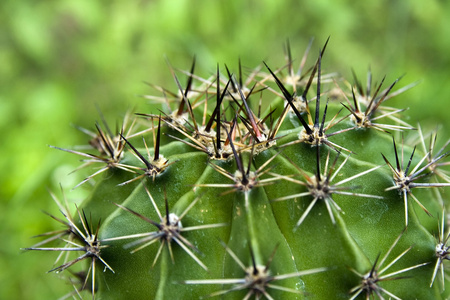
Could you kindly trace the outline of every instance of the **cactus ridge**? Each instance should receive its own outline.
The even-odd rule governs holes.
[[[90,290],[92,299],[178,299],[210,297],[222,297],[226,299],[362,299],[390,297],[396,299],[445,299],[447,280],[444,273],[444,262],[449,257],[449,234],[445,235],[445,188],[449,186],[447,142],[439,148],[435,132],[424,134],[419,124],[417,130],[402,119],[403,109],[386,106],[385,102],[417,85],[413,83],[395,90],[400,77],[384,89],[384,77],[379,84],[373,84],[371,69],[367,74],[367,86],[363,86],[352,70],[354,85],[332,73],[324,73],[322,64],[328,38],[311,67],[306,67],[312,40],[295,71],[289,41],[285,48],[286,65],[276,70],[264,62],[244,76],[240,59],[236,75],[225,65],[226,75],[222,74],[218,65],[214,76],[204,78],[194,74],[196,63],[195,57],[188,72],[169,67],[177,92],[150,84],[164,96],[146,95],[158,112],[126,113],[121,127],[113,134],[103,117],[95,132],[81,128],[90,138],[88,152],[50,146],[80,156],[84,163],[78,168],[101,166],[74,187],[92,183],[95,188],[72,217],[66,197],[63,204],[51,193],[64,218],[47,214],[65,227],[61,230],[42,234],[44,240],[24,250],[44,250],[60,252],[52,272],[72,270],[76,292],[80,297]],[[91,263],[78,274],[74,266],[89,259]],[[184,86],[179,78],[180,72],[188,77]],[[433,285],[439,272],[443,285]],[[402,142],[400,152],[396,147],[400,134]],[[111,272],[98,272],[99,265]],[[82,253],[72,259],[68,253]],[[425,140],[430,136],[429,147]]]

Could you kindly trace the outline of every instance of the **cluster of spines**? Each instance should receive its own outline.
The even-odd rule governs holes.
[[[348,191],[356,187],[342,187],[341,185],[375,170],[378,166],[332,184],[334,177],[345,165],[353,150],[330,141],[333,136],[353,130],[373,128],[384,132],[413,129],[413,127],[400,120],[398,114],[404,109],[395,109],[382,105],[391,97],[410,88],[412,85],[390,93],[398,79],[387,88],[381,91],[384,78],[372,94],[372,83],[370,70],[366,91],[355,77],[356,88],[351,88],[351,99],[343,92],[346,103],[341,103],[349,113],[339,118],[340,110],[330,121],[326,121],[328,101],[321,115],[321,81],[325,77],[336,82],[334,78],[322,75],[321,65],[328,39],[313,66],[302,75],[309,47],[303,59],[298,73],[294,74],[289,43],[287,47],[287,76],[283,77],[282,69],[273,71],[265,62],[266,71],[259,67],[252,71],[247,81],[243,81],[241,64],[239,60],[238,79],[226,66],[227,80],[223,79],[218,66],[215,78],[201,80],[201,88],[194,87],[194,81],[200,79],[194,75],[195,59],[189,72],[186,88],[183,88],[175,72],[170,68],[178,90],[175,94],[162,88],[168,108],[173,104],[166,96],[170,94],[178,99],[176,109],[168,113],[136,115],[149,121],[150,126],[141,130],[136,129],[134,120],[129,126],[129,114],[120,130],[113,135],[104,121],[105,131],[97,124],[97,134],[84,130],[92,137],[90,144],[99,154],[92,154],[69,149],[55,148],[83,156],[85,160],[83,166],[100,163],[104,166],[82,181],[78,186],[111,169],[121,169],[138,175],[120,184],[124,185],[142,179],[145,187],[146,177],[153,181],[171,165],[161,152],[161,129],[164,123],[170,129],[165,135],[206,154],[210,160],[209,164],[217,171],[234,182],[229,184],[205,184],[196,186],[225,187],[232,191],[245,193],[245,206],[248,207],[249,191],[255,187],[273,183],[278,180],[287,180],[306,187],[306,192],[278,198],[271,201],[279,201],[308,196],[313,199],[293,229],[299,227],[317,202],[322,199],[327,208],[332,224],[336,223],[334,211],[342,211],[333,198],[334,193],[364,197],[382,198],[382,195],[369,195]],[[50,271],[62,270],[88,257],[92,258],[92,293],[94,297],[95,285],[94,267],[96,260],[100,260],[109,270],[114,271],[100,256],[101,243],[122,239],[141,238],[135,242],[127,243],[127,248],[142,244],[136,251],[157,241],[162,242],[153,266],[166,243],[173,259],[170,243],[174,239],[202,268],[208,269],[192,251],[200,251],[182,235],[181,219],[189,210],[178,216],[171,214],[167,203],[165,217],[161,214],[150,193],[146,190],[161,220],[155,221],[119,204],[117,206],[154,225],[158,229],[152,232],[112,238],[102,241],[98,239],[99,223],[94,235],[83,211],[83,216],[77,208],[85,233],[78,229],[67,210],[62,211],[67,222],[51,216],[60,222],[67,225],[68,229],[45,241],[62,240],[68,244],[62,248],[42,248],[40,243],[28,250],[85,251],[83,255]],[[439,168],[447,163],[442,160],[449,155],[443,151],[448,143],[433,156],[435,142],[430,143],[430,148],[413,170],[409,172],[415,150],[413,150],[407,165],[403,165],[403,145],[400,160],[394,139],[395,165],[382,155],[393,174],[394,185],[385,190],[397,189],[403,196],[405,208],[405,222],[408,226],[408,195],[428,213],[426,209],[411,192],[412,188],[449,186],[448,180],[444,183],[415,183],[427,174],[446,174]],[[316,148],[316,168],[311,175],[296,166],[304,181],[293,178],[295,174],[285,175],[272,173],[270,164],[278,154],[283,156],[282,150],[255,171],[250,170],[253,157],[270,148],[283,148],[298,143],[306,143]],[[253,261],[252,272],[248,271],[230,249],[224,248],[247,273],[266,274],[251,280],[221,282],[239,284],[226,292],[238,289],[249,289],[248,297],[253,295],[271,298],[265,288],[271,287],[270,281],[288,277],[265,277],[271,261],[262,269]],[[256,113],[251,109],[250,98],[266,89],[283,99],[282,110],[275,119],[276,108],[270,109],[266,117],[261,117],[261,103]],[[362,284],[351,291],[354,298],[364,291],[369,295],[385,293],[394,298],[394,295],[377,286],[381,278],[372,279],[377,272],[377,259],[368,275],[362,275]],[[283,137],[279,135],[287,116],[294,116],[303,128],[292,142],[278,143]],[[149,150],[144,139],[145,153],[134,146],[131,139],[150,131],[154,132],[153,151]],[[438,258],[435,268],[443,270],[442,263],[447,257],[446,239],[440,233],[436,254]],[[233,174],[216,164],[213,160],[232,160],[236,161],[237,170]],[[127,147],[143,166],[139,167],[122,161]],[[329,147],[324,170],[321,170],[320,148]],[[332,127],[350,119],[354,124],[330,133]],[[85,245],[79,245],[69,239],[63,238],[63,234],[76,235]],[[349,153],[337,168],[337,162],[342,150]],[[308,94],[313,83],[317,86],[315,95],[308,100]],[[207,109],[212,97],[216,101],[213,110]],[[225,224],[210,224],[198,229],[217,227]],[[242,157],[245,152],[250,154],[246,165]],[[310,104],[315,101],[314,115],[310,111]],[[268,82],[274,82],[280,91],[276,91]],[[392,121],[385,124],[379,123],[380,118]],[[331,152],[336,152],[334,161],[330,163]],[[381,265],[397,242],[398,238],[382,261]],[[197,111],[202,111],[200,122]],[[297,272],[294,276],[301,276],[303,272]],[[323,267],[315,271],[325,271]],[[433,283],[437,271],[432,276]],[[90,272],[86,276],[85,287]],[[184,283],[196,283],[188,280]],[[252,280],[258,283],[257,287]]]

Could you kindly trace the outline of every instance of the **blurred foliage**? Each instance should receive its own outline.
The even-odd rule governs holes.
[[[7,243],[0,251],[0,299],[57,299],[70,289],[52,274],[46,274],[54,262],[54,253],[20,253],[19,249],[36,243],[28,237],[56,228],[55,222],[38,211],[43,210],[58,214],[46,187],[61,196],[58,185],[62,185],[68,198],[75,202],[85,195],[85,189],[69,190],[83,178],[83,171],[67,176],[79,164],[75,156],[46,147],[50,145],[69,147],[86,143],[86,136],[70,124],[92,129],[96,120],[100,120],[96,104],[111,124],[119,120],[127,109],[134,108],[142,113],[149,110],[148,101],[138,95],[155,92],[142,81],[166,86],[175,91],[165,60],[165,56],[176,67],[188,69],[194,54],[198,59],[198,69],[205,74],[213,73],[217,63],[235,66],[239,56],[245,66],[254,67],[264,60],[273,65],[282,65],[284,61],[283,44],[289,38],[295,57],[300,58],[311,36],[316,39],[312,49],[317,51],[327,37],[332,36],[323,65],[326,70],[339,72],[350,79],[352,67],[364,83],[369,64],[377,81],[387,74],[387,83],[404,74],[400,87],[421,79],[421,84],[394,100],[395,107],[409,107],[408,115],[414,120],[425,122],[432,127],[442,123],[446,129],[441,132],[442,139],[447,139],[450,126],[447,109],[450,90],[449,50],[450,46],[450,2],[433,0],[332,1],[328,0],[285,1],[279,0],[234,0],[94,1],[90,0],[28,1],[3,0],[0,4],[0,127],[3,134],[0,165],[0,205],[1,239]]]

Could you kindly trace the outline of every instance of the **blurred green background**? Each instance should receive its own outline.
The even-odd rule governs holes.
[[[447,139],[450,126],[448,115],[450,90],[450,2],[431,0],[376,1],[326,0],[287,1],[277,0],[231,1],[179,0],[149,1],[99,1],[87,0],[65,1],[20,1],[2,0],[0,6],[0,125],[2,134],[0,166],[0,237],[4,246],[0,247],[0,299],[58,299],[70,290],[70,286],[52,274],[47,274],[55,259],[55,253],[21,253],[20,248],[30,246],[36,242],[31,236],[57,228],[56,222],[39,211],[44,210],[58,215],[56,207],[48,193],[47,187],[61,197],[58,185],[62,183],[67,197],[75,201],[85,197],[86,188],[70,190],[86,173],[67,174],[79,165],[77,156],[52,149],[46,145],[67,146],[86,144],[86,137],[74,128],[73,124],[92,129],[99,116],[95,106],[99,106],[110,122],[120,121],[126,109],[134,108],[141,112],[149,112],[149,102],[138,95],[154,93],[143,81],[166,86],[172,90],[176,89],[165,61],[165,55],[175,67],[188,69],[195,54],[200,72],[207,75],[214,72],[216,63],[227,64],[235,69],[240,56],[244,66],[253,67],[265,60],[271,65],[279,66],[284,63],[283,44],[289,38],[295,58],[300,58],[311,37],[315,37],[312,54],[331,36],[323,66],[328,71],[337,71],[350,79],[352,67],[365,83],[365,74],[370,64],[376,81],[387,75],[387,84],[405,74],[398,87],[422,80],[418,86],[392,101],[393,106],[411,108],[406,114],[415,120],[427,122],[431,126],[444,123],[441,139]]]

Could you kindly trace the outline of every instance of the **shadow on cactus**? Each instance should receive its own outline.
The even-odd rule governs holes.
[[[157,94],[144,96],[153,103],[150,111],[127,115],[114,135],[105,123],[96,126],[98,134],[84,129],[92,138],[86,151],[52,147],[84,157],[83,167],[99,166],[78,185],[93,182],[92,194],[72,214],[69,207],[57,201],[64,218],[49,215],[64,226],[62,230],[39,235],[45,239],[24,251],[48,250],[56,253],[56,267],[49,266],[50,271],[65,271],[76,289],[70,296],[103,299],[199,299],[207,297],[235,299],[362,299],[390,297],[397,299],[446,299],[449,290],[445,267],[448,256],[448,235],[444,234],[446,191],[448,185],[448,142],[442,145],[437,142],[436,132],[417,131],[402,119],[405,108],[386,107],[385,102],[410,89],[415,83],[395,90],[398,80],[387,87],[372,83],[372,72],[368,72],[367,87],[363,88],[356,76],[353,85],[334,73],[324,72],[327,40],[316,59],[307,67],[312,42],[302,57],[298,71],[294,71],[292,53],[288,42],[286,46],[286,65],[276,69],[267,61],[246,73],[240,61],[236,74],[226,65],[222,70],[218,65],[214,76],[204,78],[195,74],[195,58],[189,71],[179,71],[169,66],[175,82],[175,90],[154,86]],[[187,76],[186,84],[182,84],[181,76]],[[396,143],[401,136],[401,152]],[[429,146],[424,141],[431,135]],[[75,266],[83,266],[80,274]],[[438,276],[441,284],[433,284]]]

